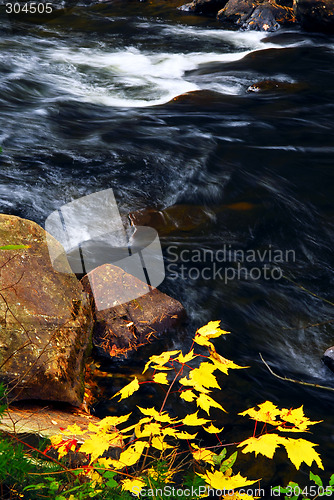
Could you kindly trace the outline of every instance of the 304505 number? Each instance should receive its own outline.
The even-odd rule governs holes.
[[[53,12],[53,7],[52,3],[39,3],[33,2],[21,3],[16,2],[16,3],[5,3],[6,9],[6,14],[18,14],[22,13],[31,14],[49,14]]]

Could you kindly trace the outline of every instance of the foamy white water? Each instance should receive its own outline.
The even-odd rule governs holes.
[[[50,58],[57,66],[61,66],[63,72],[54,75],[57,87],[64,93],[71,94],[83,101],[110,106],[141,107],[163,104],[181,94],[192,91],[207,89],[229,94],[239,94],[243,89],[242,83],[231,76],[223,79],[202,78],[200,83],[192,81],[187,72],[195,70],[203,64],[218,63],[226,63],[239,60],[255,50],[272,47],[274,45],[262,43],[263,33],[243,33],[220,30],[195,29],[191,28],[191,36],[219,38],[237,50],[222,53],[214,52],[170,53],[153,53],[143,52],[133,46],[120,50],[108,51],[103,48],[61,48],[54,50],[50,53]],[[189,36],[189,27],[164,27],[165,30],[177,31],[179,35],[183,34]]]

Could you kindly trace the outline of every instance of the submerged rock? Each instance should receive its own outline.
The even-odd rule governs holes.
[[[56,272],[51,265],[45,231],[34,222],[10,215],[0,215],[0,246],[8,248],[0,251],[0,379],[9,387],[8,399],[36,399],[68,402],[77,406],[82,402],[84,387],[84,360],[91,343],[92,313],[87,298],[74,274]],[[65,267],[66,257],[60,244],[48,234],[48,242],[59,254],[63,253]],[[10,247],[18,244],[20,248]]]
[[[296,92],[304,90],[307,88],[307,85],[299,82],[296,83],[292,82],[284,82],[272,80],[263,80],[253,84],[247,88],[247,92],[270,92],[277,91],[292,92]]]
[[[325,351],[325,352],[322,359],[323,359],[323,361],[334,373],[334,346],[329,348]]]
[[[127,357],[137,348],[150,342],[166,331],[179,325],[185,317],[185,311],[181,303],[144,283],[137,278],[125,272],[120,268],[110,264],[105,264],[92,271],[82,279],[83,288],[89,293],[94,310],[95,320],[93,335],[93,343],[100,355],[110,358],[122,356]],[[125,303],[121,303],[127,289],[135,289],[138,298]],[[96,301],[100,301],[101,296],[105,305],[109,299],[109,306],[102,310],[98,310],[94,305]]]
[[[207,224],[215,220],[215,213],[210,209],[204,206],[188,205],[183,205],[173,205],[162,210],[158,210],[153,208],[145,208],[129,214],[130,223],[134,226],[147,226],[152,227],[157,230],[160,236],[167,235],[176,232],[185,232],[190,231],[204,224]]]
[[[334,0],[294,0],[293,3],[294,11],[298,20],[303,28],[307,30],[324,32],[327,33],[334,33]]]

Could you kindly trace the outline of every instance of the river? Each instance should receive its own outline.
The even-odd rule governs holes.
[[[334,388],[334,374],[320,362],[324,350],[334,344],[333,323],[333,266],[334,38],[293,29],[274,33],[242,32],[224,28],[216,20],[181,14],[172,8],[177,2],[148,2],[102,3],[90,6],[79,5],[51,20],[10,19],[4,15],[0,20],[0,128],[1,162],[0,211],[34,220],[42,225],[51,212],[72,200],[103,189],[113,188],[122,215],[148,207],[161,210],[174,205],[183,205],[191,215],[200,210],[209,214],[208,221],[189,227],[176,226],[160,235],[168,272],[160,289],[183,302],[189,317],[185,332],[160,340],[154,349],[188,346],[193,331],[210,320],[218,320],[231,334],[215,344],[222,355],[250,369],[236,371],[222,381],[221,403],[232,413],[216,423],[233,427],[235,413],[268,399],[283,407],[303,406],[311,420],[321,420],[310,439],[319,444],[327,471],[334,472],[333,392],[282,381],[271,375],[259,357],[259,351],[278,375]],[[291,257],[280,262],[281,278],[227,279],[213,272],[213,262],[184,262],[183,276],[179,266],[197,251],[210,250],[215,257],[222,247],[256,252],[259,260],[268,263],[267,249],[278,250]],[[298,475],[283,462],[271,475],[276,482],[297,479],[307,482],[307,467]],[[268,91],[248,92],[248,86],[267,79],[285,83]],[[222,264],[236,270],[236,261]],[[203,277],[202,269],[209,266],[209,277]],[[101,415],[113,411],[104,405]],[[234,425],[242,430],[241,418]],[[248,270],[256,264],[246,263]]]

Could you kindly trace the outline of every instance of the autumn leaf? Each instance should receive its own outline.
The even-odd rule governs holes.
[[[282,422],[276,420],[276,416],[280,415],[280,411],[270,400],[258,405],[259,409],[260,410],[256,410],[255,407],[251,408],[238,414],[243,416],[248,415],[252,419],[258,421],[265,422],[276,426],[282,423]]]
[[[168,426],[168,427],[161,429],[161,434],[164,436],[168,436],[177,437],[178,432],[177,429],[173,428]]]
[[[165,442],[164,441],[164,437],[162,436],[154,436],[151,441],[151,445],[155,448],[161,451],[164,451],[168,448],[172,448],[173,447]]]
[[[160,413],[154,408],[143,408],[138,406],[139,410],[145,415],[153,417],[156,421],[162,422],[175,423],[177,422],[176,419],[170,417],[168,413],[164,412]]]
[[[214,347],[211,350],[211,351],[209,359],[213,362],[217,369],[226,374],[228,374],[228,370],[231,369],[240,369],[249,368],[247,367],[242,367],[234,363],[234,362],[223,357],[217,353]]]
[[[293,427],[286,427],[285,425],[278,427],[278,430],[286,432],[305,432],[309,430],[309,426],[322,422],[320,421],[310,421],[305,415],[303,410],[303,406],[295,409],[282,409],[280,413],[280,417],[283,421],[293,425]]]
[[[198,411],[194,413],[187,415],[182,421],[184,425],[191,426],[201,426],[210,421],[208,420],[203,418],[199,418],[197,417]]]
[[[128,478],[122,481],[122,490],[125,491],[129,491],[132,495],[136,496],[140,496],[140,492],[145,486],[145,481],[139,478],[135,478],[133,479]]]
[[[260,479],[254,480],[249,480],[243,477],[239,474],[232,476],[227,476],[222,472],[217,470],[213,472],[207,471],[206,474],[202,474],[196,473],[201,477],[202,477],[209,486],[214,489],[221,490],[225,489],[228,490],[233,490],[240,487],[247,486],[253,484]]]
[[[222,428],[220,429],[216,427],[211,423],[209,427],[203,427],[204,430],[209,433],[213,434],[217,434],[221,432],[223,432],[221,431],[225,428]]]
[[[180,431],[179,433],[178,431],[177,438],[179,439],[183,439],[190,440],[195,439],[198,433],[192,434],[189,433],[184,431]]]
[[[139,384],[137,376],[136,378],[135,376],[134,380],[127,385],[119,391],[113,396],[112,397],[119,395],[121,396],[119,400],[117,401],[121,401],[121,400],[126,398],[133,394],[133,393],[139,389]]]
[[[197,355],[194,355],[194,351],[193,348],[190,352],[185,355],[183,355],[182,351],[181,353],[176,359],[179,363],[183,364],[187,363],[197,357]]]
[[[149,446],[147,442],[143,441],[136,441],[135,443],[130,445],[127,449],[120,454],[119,460],[113,460],[112,465],[118,470],[123,468],[126,466],[132,466],[138,462],[143,452],[143,450]]]
[[[175,351],[166,351],[162,353],[159,355],[154,355],[150,357],[148,362],[146,364],[142,373],[146,373],[145,372],[153,362],[155,364],[158,366],[153,368],[157,369],[155,368],[160,367],[161,367],[167,363],[173,355],[174,356],[182,351],[178,350],[173,350]]]
[[[218,408],[223,411],[226,412],[226,410],[217,402],[214,399],[207,395],[202,393],[203,394],[200,394],[196,401],[197,405],[198,406],[204,410],[209,416],[209,409],[212,407]]]
[[[286,449],[289,458],[298,471],[302,462],[305,462],[310,467],[314,460],[320,469],[324,469],[321,459],[318,453],[314,450],[314,446],[318,445],[303,439],[299,439],[283,438],[285,441],[284,445]]]
[[[208,338],[216,338],[224,334],[226,334],[231,333],[220,329],[220,320],[217,321],[211,321],[206,325],[197,330],[196,335],[197,335]]]
[[[95,434],[89,439],[88,439],[81,445],[80,450],[81,453],[89,454],[91,456],[90,463],[94,462],[97,458],[102,456],[105,451],[108,450],[116,439],[118,444],[119,440],[119,436],[118,432],[113,432],[115,433],[109,434],[99,433]]]
[[[88,428],[90,431],[95,432],[106,432],[111,429],[114,430],[113,428],[120,425],[128,420],[131,414],[130,412],[129,414],[120,416],[109,416],[104,418],[99,422],[96,425],[92,423],[89,423]]]
[[[212,363],[208,363],[204,362],[199,367],[192,370],[189,374],[189,378],[184,377],[179,381],[181,385],[187,386],[191,386],[199,392],[207,393],[210,392],[207,388],[216,388],[221,389],[217,382],[216,378],[213,374],[216,368]]]
[[[180,398],[183,399],[188,402],[192,402],[196,397],[196,395],[190,390],[185,390],[180,393]]]
[[[253,437],[249,438],[239,444],[238,447],[246,446],[242,451],[244,453],[248,453],[255,452],[256,457],[259,453],[272,459],[276,449],[280,444],[284,444],[285,440],[286,439],[276,434],[265,434],[257,438]]]
[[[213,458],[213,457],[217,455],[211,451],[205,448],[201,448],[194,444],[191,446],[193,447],[192,454],[195,460],[199,461],[203,461],[210,464],[215,465]]]
[[[136,426],[135,429],[135,433],[138,438],[144,437],[148,437],[152,435],[159,435],[161,430],[161,426],[160,424],[156,422],[151,422],[153,423],[144,424],[142,431],[141,429],[141,425]]]
[[[165,373],[157,373],[159,374],[155,374],[153,377],[154,382],[161,384],[165,384],[168,385],[169,383],[167,379],[167,374]]]

